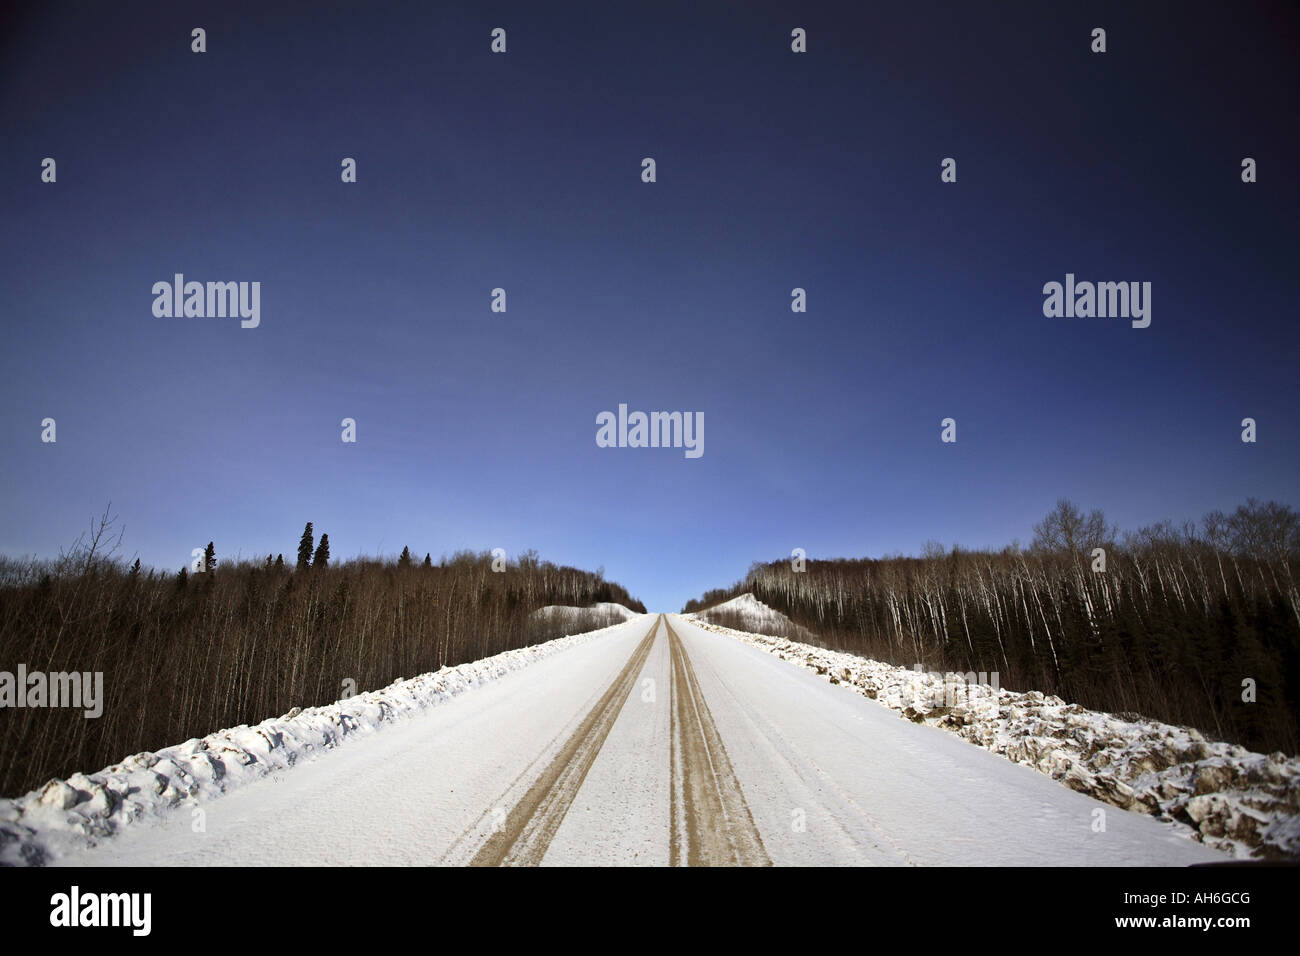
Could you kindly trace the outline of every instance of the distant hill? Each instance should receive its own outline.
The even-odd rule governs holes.
[[[532,641],[541,641],[597,630],[627,621],[641,615],[623,604],[612,602],[600,602],[585,606],[547,605],[531,613],[529,621],[529,634]]]
[[[685,616],[736,630],[809,642],[816,642],[815,636],[780,612],[759,601],[750,593],[746,592],[723,602]]]

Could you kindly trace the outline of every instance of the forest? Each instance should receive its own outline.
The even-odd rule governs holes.
[[[325,704],[402,679],[557,637],[554,626],[531,614],[542,606],[617,602],[641,612],[644,606],[603,574],[553,565],[529,551],[510,561],[499,554],[462,552],[441,560],[415,560],[407,547],[397,559],[362,558],[333,564],[326,534],[316,543],[310,523],[298,545],[297,560],[286,563],[282,555],[255,561],[219,561],[213,544],[189,567],[174,573],[141,568],[117,557],[122,535],[107,511],[78,542],[53,561],[0,559],[0,660],[10,672],[21,662],[27,671],[103,673],[102,714],[93,719],[72,708],[0,708],[0,795],[17,795],[56,776],[95,771],[132,753],[156,749],[241,723],[252,724],[295,708]]]
[[[998,672],[1002,688],[1043,691],[1094,709],[1145,716],[1197,728],[1213,736],[1263,751],[1297,752],[1300,703],[1300,598],[1295,581],[1300,552],[1300,515],[1286,505],[1250,500],[1231,513],[1210,512],[1198,523],[1162,522],[1125,533],[1108,524],[1102,510],[1086,512],[1064,499],[1036,526],[1032,545],[982,551],[928,543],[920,556],[770,562],[753,564],[744,580],[686,603],[685,611],[703,611],[744,592],[788,616],[805,636],[779,634],[903,666],[933,670]]]

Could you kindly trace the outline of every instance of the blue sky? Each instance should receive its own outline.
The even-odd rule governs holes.
[[[658,4],[647,8],[316,4],[266,13],[253,5],[126,6],[99,10],[52,5],[10,20],[0,41],[0,283],[6,347],[0,353],[0,553],[54,555],[110,500],[126,528],[125,552],[174,569],[210,539],[220,554],[292,553],[306,520],[329,534],[334,555],[535,548],[552,561],[605,570],[654,609],[667,609],[800,546],[812,557],[916,552],[927,539],[980,547],[1021,539],[1061,495],[1129,527],[1234,506],[1249,496],[1297,501],[1296,266],[1297,16],[1286,4],[1243,11],[1183,4],[904,6]],[[1120,319],[1045,319],[1041,287],[1070,273],[1095,281],[1151,281],[1152,326],[1139,331]],[[261,281],[261,327],[244,330],[235,319],[153,317],[151,286],[179,271],[189,279]],[[704,412],[705,451],[597,448],[595,416],[618,407]],[[1091,27],[1108,28],[1108,53],[1089,53]],[[808,29],[809,53],[789,52],[792,27]],[[191,27],[208,29],[208,53],[190,53]],[[489,53],[489,31],[507,28],[508,53]],[[939,420],[957,419],[958,443],[939,443]],[[958,183],[939,183],[940,159],[957,159]],[[1259,183],[1239,181],[1243,156],[1259,161]],[[340,183],[342,157],[358,159],[358,183]],[[57,158],[58,183],[39,182],[43,157]],[[1244,416],[1259,421],[1256,445],[1239,441]],[[341,418],[357,419],[357,444],[340,442]],[[492,288],[507,289],[508,312],[489,312]],[[56,418],[58,443],[41,444],[40,421]],[[807,314],[789,310],[794,286],[808,290]],[[644,156],[656,158],[658,182],[639,181]]]

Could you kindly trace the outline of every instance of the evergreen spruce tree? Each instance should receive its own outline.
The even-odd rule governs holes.
[[[399,558],[398,563],[398,567],[411,567],[411,558],[409,550],[409,547],[404,546],[403,550]]]
[[[283,554],[278,554],[276,558],[275,565],[276,569],[283,569],[284,565]]]
[[[214,543],[211,540],[206,547],[204,555],[204,571],[209,572],[214,571],[217,565],[217,559],[215,553]]]
[[[313,566],[319,568],[324,568],[328,566],[330,554],[328,539],[328,534],[322,534],[319,545],[315,552],[313,560]]]
[[[431,555],[427,552],[423,564],[424,568],[432,568]]]
[[[314,536],[312,522],[307,522],[298,548],[297,569],[302,570],[308,568],[312,559]]]

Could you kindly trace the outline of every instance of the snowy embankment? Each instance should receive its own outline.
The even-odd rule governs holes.
[[[622,604],[611,602],[602,602],[585,607],[558,605],[545,606],[533,612],[533,617],[549,621],[557,619],[585,621],[593,616],[598,619],[612,623],[620,623],[641,616]]]
[[[773,629],[784,631],[796,627],[787,616],[757,600],[751,593],[747,592],[699,612],[682,615],[690,620],[709,621],[715,618],[722,620],[731,619],[744,622],[746,630],[758,633]]]
[[[0,865],[40,865],[68,850],[90,846],[132,824],[155,818],[185,802],[214,797],[377,731],[397,720],[413,716],[475,687],[525,667],[538,660],[604,635],[609,627],[522,648],[412,678],[329,705],[298,709],[252,726],[242,725],[157,751],[139,753],[93,774],[76,773],[65,780],[55,779],[19,798],[0,800]]]
[[[1202,842],[1240,857],[1275,858],[1300,856],[1300,759],[1278,753],[1263,755],[1232,744],[1208,740],[1198,730],[1147,720],[1129,721],[1036,692],[1015,692],[981,683],[968,683],[962,674],[929,674],[785,639],[736,630],[697,619],[697,626],[740,640],[851,688],[914,721],[948,730],[979,746],[1040,771],[1075,790],[1112,805],[1190,826]],[[759,609],[782,616],[746,595]]]

